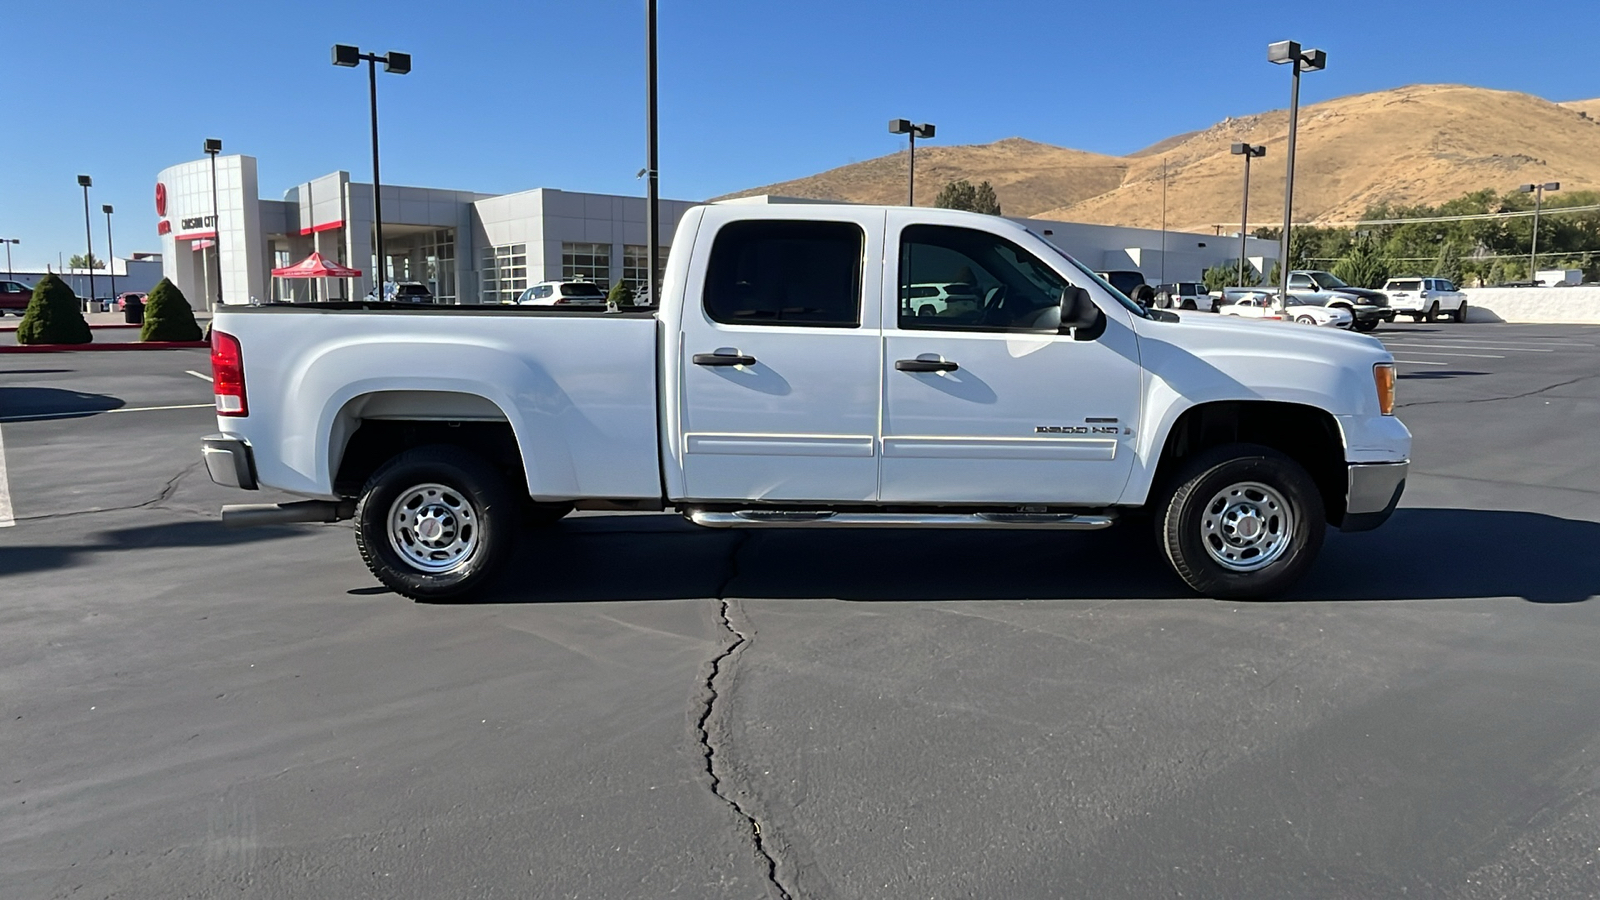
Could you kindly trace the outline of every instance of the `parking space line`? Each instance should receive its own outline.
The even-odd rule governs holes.
[[[85,417],[106,414],[208,408],[216,408],[214,403],[124,408],[33,414],[4,417],[0,417],[0,422],[12,422],[44,419]]]
[[[15,524],[9,488],[4,449],[3,434],[0,434],[0,527],[11,527]]]
[[[186,374],[189,374],[208,382],[213,382],[213,377],[194,370],[186,370]]]
[[[1427,342],[1411,343],[1394,342],[1385,344],[1392,347],[1427,347],[1437,349],[1482,350],[1495,350],[1509,352],[1537,352],[1550,353],[1555,351],[1550,349],[1476,345],[1465,345]]]
[[[1441,352],[1426,351],[1407,348],[1400,352],[1408,352],[1414,355],[1428,355],[1454,357],[1490,358],[1505,359],[1505,355],[1478,353],[1473,353],[1457,351]]]
[[[1433,361],[1426,361],[1399,359],[1398,358],[1394,360],[1396,363],[1422,365],[1434,365],[1438,366],[1449,365],[1445,362]]]

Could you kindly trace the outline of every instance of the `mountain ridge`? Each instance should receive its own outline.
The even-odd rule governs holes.
[[[1461,85],[1412,85],[1341,97],[1302,107],[1297,145],[1295,221],[1326,224],[1355,222],[1372,204],[1434,205],[1480,189],[1510,190],[1527,181],[1560,181],[1567,190],[1600,189],[1600,99],[1554,102],[1524,93]],[[931,205],[939,189],[951,180],[991,181],[1007,215],[1110,224],[1181,229],[1238,228],[1243,161],[1228,151],[1234,141],[1265,145],[1269,152],[1252,164],[1250,227],[1281,223],[1288,116],[1285,108],[1222,119],[1210,127],[1174,135],[1125,156],[1100,154],[1014,137],[979,145],[926,145],[917,149],[917,204]],[[907,153],[901,152],[743,191],[719,199],[766,194],[867,203],[904,203]],[[1167,173],[1165,210],[1160,196],[1163,163]]]

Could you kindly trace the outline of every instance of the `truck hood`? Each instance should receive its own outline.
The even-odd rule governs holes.
[[[1330,362],[1368,367],[1373,363],[1392,359],[1391,354],[1382,342],[1370,336],[1329,327],[1303,325],[1282,320],[1252,319],[1194,311],[1176,311],[1177,322],[1139,320],[1135,325],[1140,337],[1160,340],[1200,355],[1215,351],[1233,354],[1259,353],[1267,357],[1278,355],[1317,356]]]

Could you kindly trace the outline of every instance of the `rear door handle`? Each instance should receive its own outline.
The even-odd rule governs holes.
[[[712,367],[724,366],[753,366],[757,361],[755,357],[734,352],[719,351],[714,353],[696,353],[692,358],[693,364]]]
[[[946,372],[958,370],[960,365],[952,361],[921,359],[903,359],[896,361],[895,366],[896,370],[911,372]]]

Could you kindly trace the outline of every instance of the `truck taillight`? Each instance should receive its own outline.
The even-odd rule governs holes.
[[[242,417],[249,415],[243,370],[242,347],[237,337],[213,329],[211,347],[211,359],[216,409],[219,416]]]

